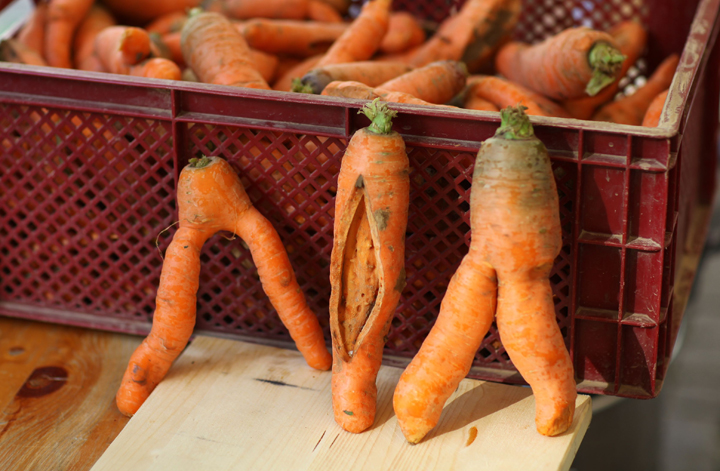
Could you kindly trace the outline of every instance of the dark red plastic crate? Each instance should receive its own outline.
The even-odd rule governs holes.
[[[357,101],[206,85],[142,79],[0,63],[0,314],[140,334],[149,331],[164,250],[175,230],[176,211],[174,190],[179,171],[191,158],[203,154],[220,155],[234,165],[258,209],[274,223],[287,248],[304,292],[328,334],[329,264],[336,179],[342,155],[353,132],[367,124]],[[638,85],[668,53],[683,53],[658,129],[533,116],[536,133],[550,150],[559,193],[564,245],[551,274],[558,322],[573,358],[580,391],[631,397],[654,397],[660,391],[705,234],[714,185],[718,115],[720,51],[716,44],[720,0],[683,1],[549,1],[527,3],[515,37],[533,42],[577,23],[604,29],[626,18],[639,18],[650,30],[649,49],[625,82],[626,89]],[[386,345],[387,363],[401,365],[414,355],[435,320],[443,294],[469,243],[469,197],[474,159],[481,142],[494,134],[499,122],[498,114],[395,105],[400,112],[394,128],[406,138],[411,165],[411,203],[406,245],[407,284]],[[290,338],[261,289],[249,252],[241,241],[219,233],[203,249],[196,331],[289,346]],[[478,352],[471,377],[522,384],[493,326]],[[458,6],[451,1],[396,1],[396,5],[434,22]]]

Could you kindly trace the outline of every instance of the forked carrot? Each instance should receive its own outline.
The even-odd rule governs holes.
[[[98,34],[106,28],[116,25],[116,22],[111,13],[105,8],[95,3],[90,9],[81,22],[78,27],[74,39],[74,44],[73,48],[74,54],[74,62],[75,68],[83,70],[93,70],[98,59],[97,57],[91,58],[94,54],[95,50],[95,40]]]
[[[425,32],[413,15],[407,12],[391,12],[388,25],[388,30],[381,43],[379,48],[380,52],[387,54],[395,54],[407,51],[424,43],[426,36]]]
[[[468,73],[464,63],[453,61],[438,61],[413,70],[377,86],[385,90],[407,93],[427,102],[438,104],[443,104],[449,101],[465,87]]]
[[[39,3],[24,26],[20,30],[16,38],[17,42],[33,50],[42,56],[44,49],[45,26],[47,15],[48,3]]]
[[[545,146],[533,134],[532,127],[522,107],[501,110],[501,126],[493,137],[482,144],[475,163],[470,208],[472,238],[469,250],[451,281],[442,302],[437,320],[418,352],[401,376],[394,394],[394,409],[403,433],[409,442],[418,443],[438,423],[444,404],[470,370],[476,352],[496,315],[501,340],[514,365],[530,385],[535,396],[537,429],[542,435],[555,436],[567,430],[573,420],[576,392],[572,363],[556,320],[549,274],[562,245],[558,196],[552,169]]]
[[[172,60],[156,57],[141,62],[138,64],[130,67],[130,75],[149,78],[155,78],[171,80],[181,80],[182,76],[182,73],[178,66]]]
[[[24,64],[44,66],[48,65],[41,55],[33,49],[13,39],[0,41],[0,61]]]
[[[150,1],[146,0],[102,0],[103,4],[107,6],[113,14],[127,24],[145,24],[162,16],[174,12],[184,12],[192,8],[198,7],[201,0],[154,0]]]
[[[49,66],[68,68],[72,67],[71,51],[73,38],[77,28],[93,4],[93,0],[51,0],[48,5],[45,34],[45,41],[43,54]]]
[[[569,118],[570,116],[561,106],[544,97],[514,83],[495,76],[488,76],[476,75],[468,78],[468,85],[465,95],[465,100],[480,98],[491,102],[500,109],[520,104],[526,108],[526,113],[530,115],[551,116]]]
[[[359,62],[354,62],[330,65],[323,67],[313,69],[302,77],[301,82],[303,85],[311,87],[312,93],[320,94],[328,84],[334,81],[356,81],[372,87],[377,86],[412,70],[412,67],[400,62],[387,62],[361,61]]]
[[[151,50],[151,41],[147,32],[141,28],[122,26],[112,26],[104,29],[96,35],[94,44],[95,48],[95,53],[105,69],[111,73],[128,75],[130,71],[130,66],[134,65],[149,57]]]
[[[329,309],[333,349],[332,399],[335,421],[347,431],[360,434],[374,423],[376,405],[376,379],[381,363],[385,338],[405,284],[404,252],[409,200],[409,163],[402,137],[392,130],[392,117],[396,114],[376,99],[362,110],[372,122],[370,126],[357,131],[351,139],[342,160],[335,203],[334,239],[330,267],[331,296]]]
[[[643,119],[642,126],[649,127],[657,127],[659,123],[663,108],[666,101],[669,90],[664,90],[666,91],[662,92],[655,97],[648,108]]]
[[[502,47],[497,55],[495,63],[498,72],[510,80],[552,99],[563,100],[595,95],[616,80],[620,72],[624,57],[619,51],[614,39],[607,33],[584,27],[567,29],[535,45],[517,42],[510,43]]]
[[[307,18],[315,22],[336,23],[342,23],[343,19],[339,12],[329,4],[321,0],[309,0],[308,5]]]
[[[326,52],[332,43],[338,39],[347,29],[348,25],[341,23],[320,23],[313,21],[280,20],[256,19],[245,22],[243,26],[243,36],[250,47],[273,54],[283,54],[301,57],[309,57]]]
[[[236,233],[248,246],[256,265],[262,286],[303,356],[311,367],[323,370],[330,369],[332,359],[327,350],[318,319],[307,305],[282,242],[272,224],[252,205],[236,173],[225,160],[215,157],[194,160],[182,170],[177,186],[179,218],[179,228],[166,252],[162,268],[151,332],[132,355],[116,396],[117,407],[123,414],[132,416],[167,373],[171,365],[186,345],[194,328],[196,313],[196,294],[199,286],[200,252],[206,241],[219,230]]]

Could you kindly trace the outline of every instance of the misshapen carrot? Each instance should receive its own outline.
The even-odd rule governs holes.
[[[283,54],[301,57],[309,57],[326,52],[332,43],[336,40],[348,29],[348,25],[341,23],[332,23],[328,24],[311,21],[281,20],[256,19],[245,22],[243,26],[243,36],[250,47],[273,54]]]
[[[393,12],[390,16],[388,26],[388,30],[381,43],[379,48],[380,52],[387,54],[395,54],[404,52],[420,45],[424,43],[426,37],[425,32],[413,15],[407,12]]]
[[[31,15],[27,22],[21,29],[16,37],[16,41],[24,46],[33,50],[42,56],[44,49],[45,27],[48,7],[48,3],[39,3]]]
[[[103,4],[107,6],[113,13],[117,17],[127,24],[145,24],[150,21],[173,12],[184,12],[192,8],[198,7],[201,0],[154,0],[150,1],[146,0],[103,0]]]
[[[309,0],[308,5],[307,17],[312,21],[330,23],[342,23],[343,19],[339,12],[331,5],[321,0]]]
[[[549,158],[542,142],[535,138],[528,118],[519,108],[502,110],[502,123],[495,136],[482,144],[476,161],[471,192],[471,221],[472,239],[469,250],[451,281],[442,302],[437,320],[417,354],[403,373],[395,390],[393,404],[400,426],[408,442],[417,443],[437,424],[446,401],[469,371],[476,352],[496,315],[501,340],[515,366],[532,388],[536,403],[536,428],[542,435],[554,436],[566,431],[573,421],[576,392],[572,363],[556,320],[549,274],[562,245],[558,196]]]
[[[643,119],[642,126],[649,127],[657,127],[659,123],[662,112],[669,90],[665,90],[659,94],[653,99],[648,108]]]
[[[374,423],[376,404],[376,378],[381,364],[385,338],[405,284],[404,251],[409,201],[409,163],[402,137],[391,129],[391,119],[395,114],[382,103],[374,101],[362,110],[373,121],[370,126],[357,131],[351,139],[342,160],[335,204],[334,238],[330,269],[331,296],[329,309],[333,348],[332,389],[333,409],[336,422],[348,431],[360,434]]]
[[[163,58],[154,58],[148,59],[136,65],[130,67],[130,74],[128,75],[150,78],[155,78],[171,80],[181,80],[182,76],[182,73],[179,67],[173,61]]]
[[[495,62],[498,72],[510,80],[552,99],[563,100],[578,98],[588,95],[593,96],[616,80],[625,57],[620,53],[614,39],[607,33],[584,27],[570,28],[535,45],[515,42],[503,46],[498,53]]]
[[[605,105],[598,110],[593,117],[593,120],[611,122],[619,124],[641,125],[645,114],[653,98],[670,87],[679,62],[679,57],[676,53],[664,60],[657,68],[643,86],[639,88],[632,94]]]
[[[377,86],[384,90],[407,93],[427,102],[438,104],[444,104],[450,100],[466,86],[467,70],[463,63],[454,61],[438,61],[413,70]]]
[[[361,61],[348,63],[330,65],[323,67],[313,69],[302,77],[301,84],[311,87],[312,93],[320,94],[328,84],[334,81],[356,81],[372,87],[377,86],[412,70],[412,67],[406,64],[398,62],[387,62]]]
[[[141,28],[122,26],[112,26],[104,29],[96,35],[94,44],[95,48],[95,53],[105,69],[112,73],[128,75],[130,71],[130,66],[134,65],[149,57],[151,52],[151,41],[147,32]]]
[[[91,58],[95,53],[95,40],[98,34],[105,29],[116,24],[115,20],[110,12],[105,8],[97,4],[92,6],[78,27],[74,39],[74,62],[75,68],[82,70],[94,70],[99,59],[97,56]]]
[[[116,397],[118,408],[123,414],[132,416],[167,373],[171,365],[186,345],[194,327],[196,312],[196,294],[199,286],[200,252],[206,241],[219,230],[236,233],[248,246],[256,265],[262,286],[303,356],[311,367],[323,370],[329,369],[332,361],[326,347],[321,328],[316,317],[308,307],[298,284],[283,244],[271,223],[253,207],[236,173],[226,161],[216,157],[194,160],[182,170],[178,183],[179,228],[175,234],[164,258],[151,332],[132,355]]]
[[[45,34],[44,56],[50,66],[68,68],[72,67],[71,49],[73,37],[78,26],[92,6],[94,0],[51,0],[48,6]]]
[[[182,30],[181,45],[183,56],[187,64],[197,75],[202,82],[216,84],[251,88],[270,89],[267,83],[256,69],[252,65],[248,46],[242,36],[231,22],[221,14],[208,12],[192,11]]]
[[[478,98],[489,101],[500,109],[520,104],[526,108],[526,113],[530,115],[563,117],[567,118],[571,117],[561,106],[521,86],[498,77],[477,75],[469,77],[467,90],[465,92],[465,101]]]

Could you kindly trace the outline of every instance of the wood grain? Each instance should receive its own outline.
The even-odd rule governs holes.
[[[138,337],[12,319],[0,318],[0,446],[0,470],[88,470],[129,420],[120,414],[114,404],[114,396],[131,353],[142,339]]]
[[[447,404],[441,421],[422,443],[412,446],[405,441],[392,410],[392,392],[401,372],[400,368],[382,367],[378,379],[378,407],[376,423],[369,431],[358,435],[345,432],[335,424],[331,408],[330,373],[310,370],[297,352],[246,343],[199,336],[181,356],[168,375],[94,466],[93,471],[120,470],[232,470],[241,469],[264,470],[478,470],[568,470],[590,421],[591,413],[590,397],[578,397],[576,418],[570,431],[560,437],[548,438],[536,433],[534,422],[534,402],[530,389],[465,379]]]

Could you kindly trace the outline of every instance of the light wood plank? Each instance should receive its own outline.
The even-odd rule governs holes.
[[[441,421],[422,443],[412,446],[405,441],[392,410],[392,392],[402,370],[383,366],[378,378],[379,406],[376,423],[371,430],[357,435],[343,431],[334,421],[331,408],[330,373],[311,370],[297,352],[235,341],[199,336],[182,355],[169,374],[94,466],[93,471],[122,470],[186,470],[211,469],[215,471],[244,469],[263,470],[444,470],[568,470],[590,421],[591,409],[589,396],[578,397],[576,418],[571,430],[560,437],[543,437],[536,432],[534,422],[534,402],[530,389],[465,379],[448,402]],[[478,432],[474,440],[469,440],[473,427]]]

